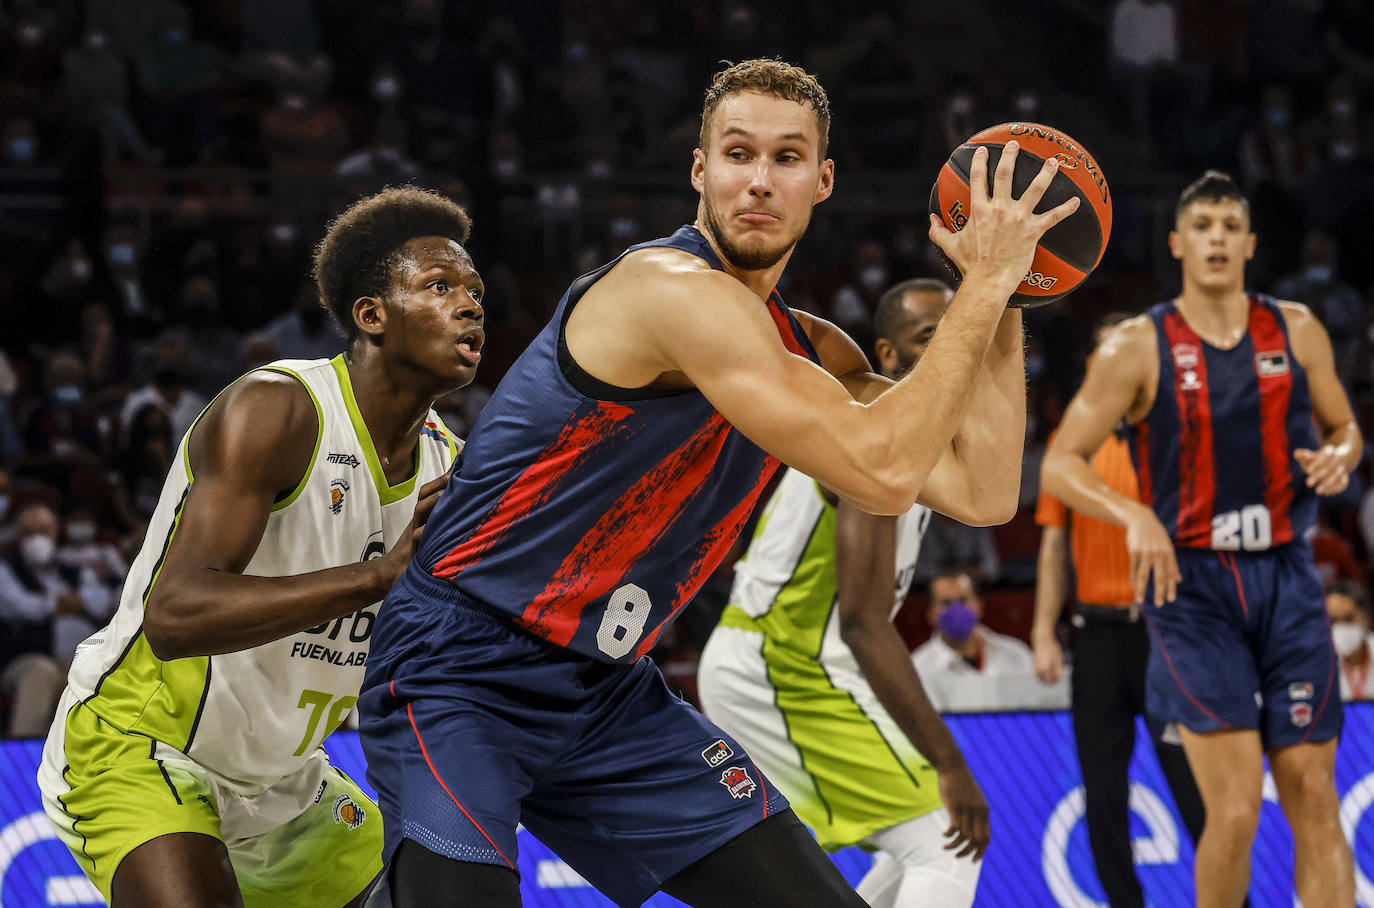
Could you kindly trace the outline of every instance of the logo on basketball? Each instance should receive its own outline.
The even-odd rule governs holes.
[[[1305,727],[1311,723],[1312,719],[1312,708],[1309,703],[1304,702],[1291,704],[1289,708],[1290,718],[1293,724],[1298,727]]]
[[[700,753],[709,767],[715,768],[735,754],[732,749],[723,739],[719,739]]]
[[[724,770],[719,781],[729,792],[733,799],[751,797],[757,786],[743,767],[733,766]]]
[[[365,811],[346,794],[341,794],[335,799],[332,810],[335,822],[345,824],[350,830],[355,829],[362,824],[365,818]]]
[[[955,200],[949,209],[948,213],[950,221],[953,226],[955,231],[961,231],[966,225],[968,220],[962,201]]]
[[[330,503],[329,508],[330,512],[337,516],[341,513],[346,494],[350,488],[349,484],[345,479],[339,478],[332,481],[330,485]]]
[[[1052,288],[1059,280],[1057,277],[1045,275],[1041,273],[1032,271],[1028,271],[1026,275],[1023,279],[1023,282],[1032,287],[1048,290]]]
[[[1070,170],[1078,168],[1078,163],[1071,155],[1064,153],[1058,153],[1053,156],[1060,162],[1061,169]]]

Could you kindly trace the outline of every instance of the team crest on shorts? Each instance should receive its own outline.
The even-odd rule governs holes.
[[[709,767],[715,768],[735,754],[732,749],[723,739],[719,739],[700,753]]]
[[[1290,718],[1293,724],[1298,727],[1305,727],[1311,723],[1312,719],[1312,709],[1309,703],[1304,702],[1291,704],[1289,708]]]
[[[749,776],[745,768],[736,766],[732,766],[724,770],[720,779],[720,783],[727,788],[732,798],[737,799],[751,797],[756,788],[756,784]]]
[[[1291,700],[1311,700],[1314,694],[1314,685],[1310,682],[1294,682],[1289,684],[1288,689],[1288,695]]]
[[[355,829],[362,824],[365,818],[365,811],[346,794],[340,794],[334,801],[332,812],[336,823],[345,823],[350,830]]]
[[[337,516],[341,513],[346,494],[350,488],[350,484],[344,478],[337,478],[330,483],[330,503],[329,508],[330,512]]]

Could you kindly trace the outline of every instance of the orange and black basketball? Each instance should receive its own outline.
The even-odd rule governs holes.
[[[942,167],[930,195],[930,212],[939,216],[950,230],[963,229],[969,215],[969,173],[974,152],[980,146],[988,148],[988,193],[992,191],[993,180],[1004,144],[1015,138],[1020,147],[1014,169],[1012,197],[1019,198],[1050,156],[1058,158],[1061,166],[1035,210],[1041,214],[1077,195],[1081,204],[1075,212],[1046,232],[1039,242],[1030,270],[1009,301],[1010,306],[1029,308],[1055,301],[1080,285],[1101,260],[1112,226],[1112,205],[1107,183],[1097,162],[1081,145],[1060,130],[1040,124],[1013,122],[983,129],[954,151]],[[954,264],[942,255],[956,282],[962,278]]]

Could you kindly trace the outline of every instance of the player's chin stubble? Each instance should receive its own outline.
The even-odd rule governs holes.
[[[704,205],[706,225],[711,235],[717,243],[724,258],[740,270],[751,271],[765,270],[776,264],[794,247],[800,235],[774,248],[763,247],[751,250],[743,248],[730,239],[715,208],[708,199]]]

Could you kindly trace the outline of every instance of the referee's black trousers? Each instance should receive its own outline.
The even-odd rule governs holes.
[[[1104,621],[1083,615],[1093,607],[1081,608],[1075,622],[1071,695],[1075,740],[1084,783],[1089,840],[1099,878],[1112,908],[1144,908],[1143,893],[1133,865],[1128,805],[1129,793],[1128,766],[1135,745],[1136,715],[1146,715],[1144,691],[1149,647],[1148,632],[1143,619],[1127,622],[1124,608],[1118,621]],[[1186,827],[1196,843],[1204,824],[1205,812],[1182,746],[1162,742],[1163,723],[1146,716],[1157,757]]]

